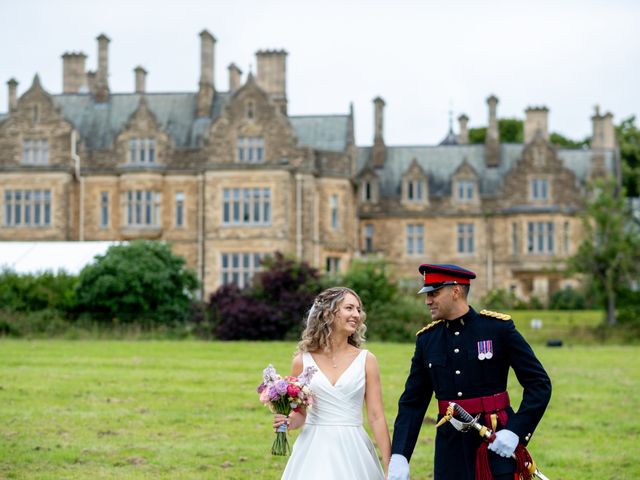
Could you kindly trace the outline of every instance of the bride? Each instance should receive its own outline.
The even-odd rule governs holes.
[[[286,422],[289,429],[303,428],[296,441],[282,477],[283,480],[313,479],[332,480],[350,479],[357,480],[381,480],[385,478],[390,456],[390,441],[386,419],[384,415],[379,370],[375,356],[366,350],[360,348],[364,340],[366,314],[363,310],[360,298],[354,291],[345,287],[334,287],[326,290],[317,296],[309,312],[306,323],[292,366],[292,376],[298,376],[307,366],[315,366],[318,370],[311,380],[311,387],[316,403],[306,412],[292,413],[288,416],[275,414],[273,426],[275,430]],[[366,405],[367,418],[384,464],[384,473],[374,446],[363,427],[362,419],[363,401]]]

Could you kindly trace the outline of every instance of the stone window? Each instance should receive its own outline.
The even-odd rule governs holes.
[[[223,191],[223,225],[269,225],[271,221],[271,193],[269,188],[225,188]]]
[[[457,252],[460,254],[472,254],[474,251],[474,225],[471,223],[459,223],[457,226]]]
[[[552,254],[554,251],[554,226],[552,222],[528,222],[528,254]]]
[[[455,191],[456,199],[460,202],[471,202],[474,197],[474,192],[475,182],[470,180],[457,180],[455,183]]]
[[[175,226],[179,228],[184,226],[184,212],[185,196],[184,192],[175,192]]]
[[[51,190],[23,190],[19,189],[13,190],[9,189],[4,191],[4,226],[11,227],[38,227],[51,225]]]
[[[565,254],[569,254],[569,250],[570,246],[569,244],[570,234],[570,223],[567,221],[565,221],[563,227],[563,250]]]
[[[372,179],[361,180],[360,186],[361,194],[361,200],[366,203],[371,202],[377,202],[377,181]]]
[[[250,101],[247,101],[245,106],[246,118],[249,119],[254,119],[255,115],[255,104],[252,100],[248,100]]]
[[[49,163],[48,152],[48,140],[40,138],[38,139],[23,139],[23,147],[22,164],[45,165]]]
[[[327,257],[326,258],[326,268],[325,266],[326,273],[331,274],[338,274],[340,271],[340,266],[341,262],[340,261],[340,257],[335,257],[329,256]]]
[[[221,281],[222,285],[235,284],[240,288],[249,286],[251,279],[257,272],[261,270],[261,263],[265,254],[261,253],[249,253],[245,252],[239,253],[228,253],[226,252],[221,254]]]
[[[424,254],[424,224],[407,224],[406,229],[406,255],[420,255]]]
[[[244,163],[262,163],[264,160],[264,138],[257,136],[243,136],[237,138],[237,157],[239,162]]]
[[[424,198],[424,193],[425,189],[424,184],[424,180],[410,179],[412,180],[405,180],[404,185],[405,192],[404,197],[407,202],[423,202]]]
[[[160,193],[152,190],[130,190],[126,192],[126,225],[136,227],[160,227]]]
[[[100,193],[100,228],[107,228],[109,225],[109,192],[104,191]]]
[[[333,194],[330,198],[330,207],[331,223],[331,227],[334,231],[339,229],[339,217],[338,196]]]
[[[364,251],[368,253],[372,252],[373,250],[373,237],[374,229],[372,224],[365,224],[364,227]]]
[[[154,138],[130,138],[129,163],[136,164],[154,164],[156,159],[156,142]]]
[[[544,203],[548,202],[549,198],[549,183],[547,178],[542,178],[539,177],[530,179],[530,189],[529,196],[531,200]]]
[[[512,254],[516,256],[519,252],[519,234],[518,223],[514,222],[513,222],[511,226],[511,240]]]

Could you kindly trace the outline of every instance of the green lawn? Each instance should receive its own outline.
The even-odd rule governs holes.
[[[288,372],[295,343],[248,343],[76,341],[28,341],[0,340],[0,478],[39,479],[278,479],[287,459],[269,455],[272,437],[270,413],[259,404],[255,388],[260,381],[262,369],[271,361],[281,372]],[[571,346],[567,346],[552,349],[540,344],[534,346],[551,377],[555,388],[551,404],[529,448],[540,467],[550,479],[640,479],[640,464],[637,460],[640,401],[640,348],[632,346]],[[380,361],[388,421],[392,424],[413,349],[412,344],[369,344]],[[431,478],[434,428],[431,423],[425,423],[411,464],[413,479]],[[516,383],[509,387],[514,404],[519,402],[520,391]],[[432,404],[427,417],[435,416]]]

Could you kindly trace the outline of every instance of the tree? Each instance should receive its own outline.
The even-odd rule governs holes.
[[[105,254],[96,256],[95,263],[88,265],[80,272],[78,284],[75,291],[76,307],[80,313],[87,313],[99,320],[106,321],[116,320],[125,323],[140,322],[144,324],[172,324],[183,321],[188,315],[190,311],[189,305],[198,283],[195,273],[186,268],[184,259],[173,254],[169,245],[161,242],[145,241],[134,241],[127,245],[111,246]]]
[[[617,193],[618,189],[616,183],[610,180],[602,180],[590,186],[590,195],[584,220],[584,236],[576,254],[569,259],[569,267],[574,272],[585,274],[603,294],[606,300],[607,324],[616,325],[616,301],[618,294],[638,275],[640,259],[640,236],[632,220],[632,216],[625,198]]]
[[[640,131],[635,125],[635,115],[623,120],[616,128],[616,135],[620,150],[622,169],[623,186],[625,187],[628,196],[633,197],[640,197]]]

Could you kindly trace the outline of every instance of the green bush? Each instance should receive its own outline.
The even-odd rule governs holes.
[[[97,256],[95,263],[87,266],[81,271],[75,291],[76,311],[80,314],[88,314],[95,320],[108,323],[138,323],[142,325],[174,325],[182,323],[188,318],[190,311],[190,303],[198,283],[195,273],[186,268],[184,259],[173,254],[168,244],[150,241],[135,241],[125,245],[111,246],[105,255]]]
[[[78,278],[63,271],[55,273],[49,271],[38,274],[19,274],[10,270],[3,270],[0,274],[0,304],[3,309],[19,312],[30,312],[44,310],[54,310],[64,313],[69,312],[73,307],[74,300],[73,296],[75,286],[78,282]]]
[[[430,316],[421,298],[414,298],[407,296],[398,296],[393,303],[377,303],[374,309],[370,311],[367,316],[367,339],[377,341],[410,342],[415,342],[415,333],[430,321]]]
[[[587,308],[587,302],[584,294],[570,287],[567,287],[554,293],[551,298],[549,306],[549,309],[556,310],[581,310]]]

